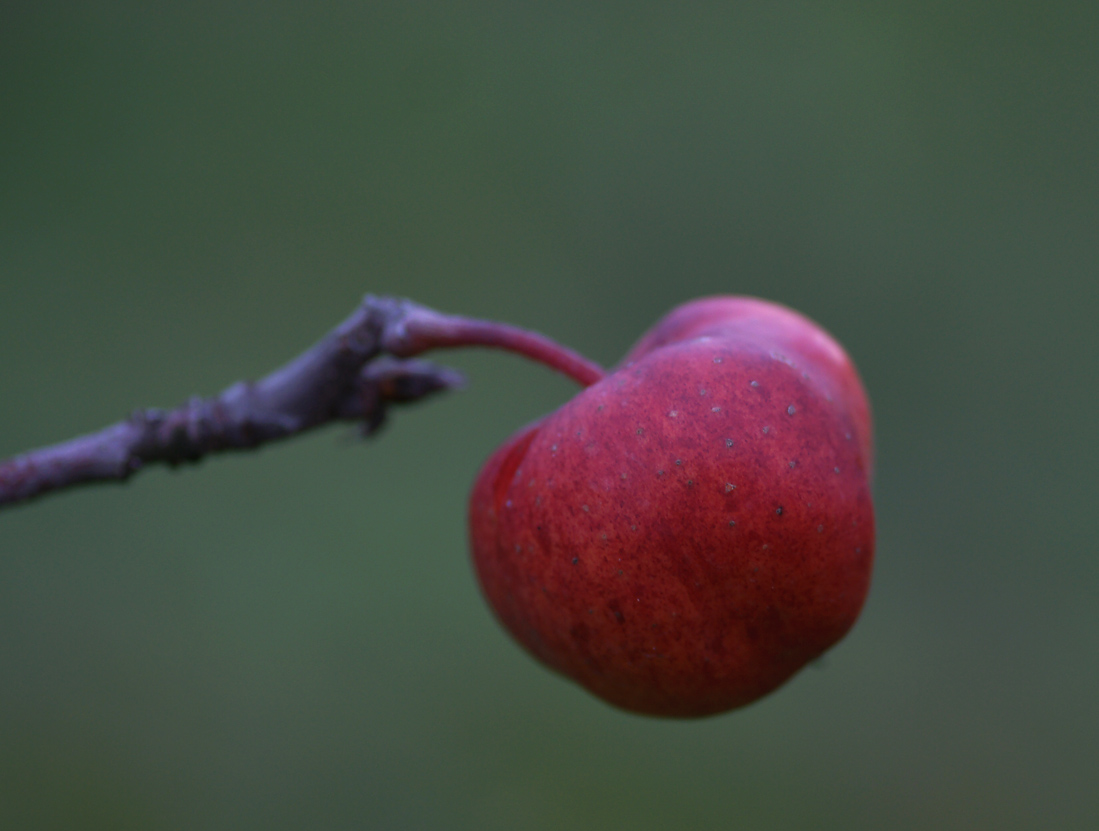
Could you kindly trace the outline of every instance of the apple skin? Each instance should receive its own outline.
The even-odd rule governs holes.
[[[871,495],[872,439],[869,404],[856,370],[840,346],[815,323],[785,307],[753,298],[713,296],[677,307],[638,342],[619,367],[556,411],[515,434],[488,459],[474,486],[469,507],[472,558],[483,593],[504,627],[538,659],[619,708],[657,716],[700,717],[743,706],[775,689],[844,636],[855,622],[869,587],[875,541]]]

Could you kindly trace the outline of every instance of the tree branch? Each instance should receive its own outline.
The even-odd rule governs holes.
[[[445,315],[404,299],[367,296],[353,314],[307,351],[257,382],[238,382],[213,398],[196,398],[175,410],[144,409],[101,431],[0,461],[0,508],[80,484],[125,480],[150,463],[165,463],[171,466],[196,462],[213,453],[251,449],[337,421],[359,421],[364,435],[375,433],[383,423],[389,404],[415,402],[436,392],[458,388],[465,382],[458,372],[414,357],[430,349],[477,345],[516,351],[566,374],[586,386],[604,375],[599,366],[541,335],[504,324]]]

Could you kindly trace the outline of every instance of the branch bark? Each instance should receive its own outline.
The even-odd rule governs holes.
[[[149,464],[162,463],[172,466],[197,462],[214,453],[252,449],[337,421],[359,422],[365,436],[378,431],[391,404],[409,403],[463,385],[465,379],[454,370],[414,357],[430,349],[466,346],[486,346],[514,351],[546,364],[587,386],[603,376],[600,366],[538,334],[504,324],[445,315],[408,300],[368,295],[350,316],[308,350],[258,381],[236,383],[212,398],[195,398],[175,410],[144,409],[100,431],[0,461],[0,508],[82,484],[124,481]]]

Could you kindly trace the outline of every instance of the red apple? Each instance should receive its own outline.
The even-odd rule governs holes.
[[[782,306],[752,298],[717,297],[693,301],[674,310],[641,339],[620,366],[555,412],[515,434],[487,461],[473,488],[470,507],[472,556],[483,592],[501,623],[538,659],[616,706],[653,716],[698,717],[744,706],[773,690],[843,637],[856,620],[868,591],[874,547],[871,420],[867,399],[856,370],[842,348],[815,323]]]

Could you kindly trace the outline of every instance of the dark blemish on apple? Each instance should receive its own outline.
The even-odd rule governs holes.
[[[605,405],[601,404],[597,406],[597,412],[599,412],[603,411]]]
[[[636,432],[637,436],[643,436],[644,432],[643,428],[638,428]]]
[[[665,471],[661,469],[656,472],[658,477],[662,477],[664,475]]]
[[[706,396],[707,394],[707,390],[705,389],[700,389],[699,391],[699,395],[702,396]]]
[[[792,404],[787,407],[787,414],[793,416],[796,412],[796,407]]]
[[[690,479],[688,480],[687,481],[687,485],[688,487],[692,487],[694,485],[694,481]]]
[[[770,426],[764,426],[762,429],[762,433],[765,434],[769,434],[770,430]]]
[[[674,463],[678,466],[682,466],[682,460],[680,459],[676,459]]]
[[[750,386],[754,388],[758,388],[759,386],[759,382],[754,380],[750,382]]]
[[[721,412],[721,407],[713,407],[712,409],[711,407],[711,412],[716,414]]]
[[[776,510],[776,515],[782,516],[781,515],[783,514],[784,510],[782,506],[779,506]]]
[[[840,469],[837,465],[837,467],[834,467],[834,473],[838,474],[840,473]]]
[[[728,493],[735,489],[736,487],[734,484],[726,482],[724,488],[725,492]]]
[[[572,563],[573,565],[577,565],[579,561],[578,557],[573,557],[572,559]]]
[[[725,445],[728,449],[729,448],[733,447],[735,443],[731,438],[726,438],[725,441]]]
[[[630,527],[632,532],[633,531],[636,532],[637,530],[637,526],[635,525],[631,525]]]
[[[736,524],[735,520],[730,520],[728,524],[730,525],[728,526],[735,526]]]

